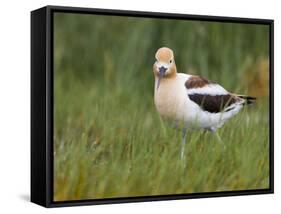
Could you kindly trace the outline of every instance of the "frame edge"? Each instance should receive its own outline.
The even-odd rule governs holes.
[[[46,58],[46,11],[47,13],[46,6],[42,8],[38,9],[31,12],[31,154],[31,178],[30,201],[44,207],[48,206],[46,199],[48,198],[46,194],[48,188],[46,184],[47,174],[46,160],[47,156],[46,149],[46,83],[46,67],[47,63]]]
[[[270,19],[260,19],[229,17],[224,17],[196,15],[151,12],[139,11],[116,10],[104,9],[96,9],[72,7],[54,6],[50,5],[31,12],[31,201],[45,207],[59,207],[68,206],[91,205],[136,202],[149,202],[163,200],[193,199],[200,198],[217,197],[236,196],[274,193],[274,153],[273,146],[274,142],[273,129],[273,102],[274,98],[273,87],[274,39],[274,20]],[[52,21],[50,17],[51,12],[59,12],[65,10],[76,13],[104,13],[108,15],[112,14],[124,16],[124,15],[144,17],[154,16],[157,17],[167,17],[175,19],[179,18],[210,21],[241,22],[261,24],[268,24],[270,27],[270,81],[271,98],[270,103],[272,112],[270,116],[271,122],[271,132],[270,165],[271,169],[270,174],[270,185],[269,189],[245,192],[237,192],[225,193],[227,192],[193,195],[152,196],[152,198],[148,197],[108,199],[83,201],[55,202],[52,199],[52,187],[49,181],[51,175],[50,168],[52,164],[51,159],[50,140],[50,122],[48,114],[51,101],[50,96],[52,84],[50,84],[52,76],[50,76],[51,68],[51,46],[52,42],[50,39],[52,29],[50,24]],[[42,107],[39,101],[44,99],[45,103]],[[34,39],[41,40],[38,45]],[[40,28],[35,30],[35,26]],[[40,165],[40,169],[35,168]],[[40,180],[40,184],[36,183]],[[44,117],[44,122],[41,121]],[[38,26],[36,24],[40,23]]]

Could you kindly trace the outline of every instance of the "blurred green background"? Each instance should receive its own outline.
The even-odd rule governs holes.
[[[169,194],[269,188],[269,104],[268,100],[269,76],[269,25],[264,25],[228,23],[125,17],[62,13],[55,13],[54,18],[54,194],[54,201]],[[152,71],[152,66],[155,60],[154,56],[157,49],[164,46],[173,49],[178,72],[200,75],[219,83],[229,91],[259,97],[255,105],[245,109],[237,116],[229,121],[219,132],[223,140],[225,149],[208,133],[194,132],[187,137],[186,155],[185,164],[179,157],[181,134],[167,125],[158,115],[153,102],[154,78]]]

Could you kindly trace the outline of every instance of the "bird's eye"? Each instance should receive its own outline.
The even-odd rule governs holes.
[[[172,60],[170,60],[170,63],[172,63]]]

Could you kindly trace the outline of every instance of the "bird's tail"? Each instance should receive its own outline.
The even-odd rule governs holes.
[[[238,97],[244,100],[244,102],[245,100],[244,105],[249,105],[253,104],[256,100],[256,97],[249,96],[243,95],[235,95]]]

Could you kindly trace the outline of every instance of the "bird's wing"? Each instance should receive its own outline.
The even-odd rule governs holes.
[[[197,104],[202,110],[207,111],[211,113],[225,112],[234,109],[238,104],[240,105],[244,100],[230,93],[221,86],[202,77],[196,76],[191,76],[186,80],[185,85],[189,99],[193,102]]]

